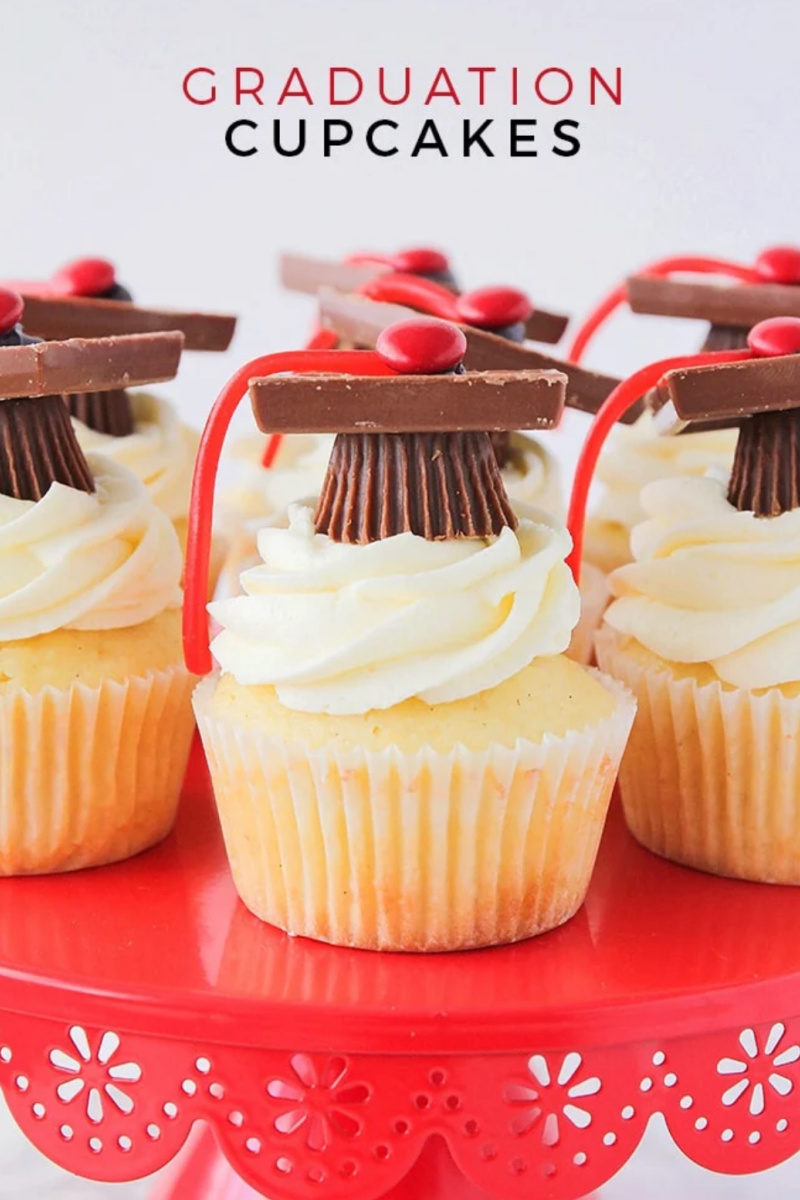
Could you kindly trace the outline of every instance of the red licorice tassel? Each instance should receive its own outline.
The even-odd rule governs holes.
[[[348,351],[302,350],[265,355],[252,360],[237,370],[221,391],[210,413],[202,434],[194,471],[189,511],[183,619],[184,656],[188,670],[195,675],[207,675],[212,669],[206,608],[211,544],[214,491],[222,449],[230,422],[252,379],[286,372],[389,376],[396,374],[373,351]]]
[[[620,383],[606,399],[594,417],[581,451],[574,479],[567,520],[567,526],[573,541],[573,549],[567,561],[577,584],[579,582],[586,512],[589,492],[597,463],[607,436],[618,420],[650,389],[657,386],[667,372],[682,368],[748,360],[754,356],[748,350],[678,356],[658,361],[642,368]]]
[[[675,273],[686,273],[722,275],[749,283],[759,282],[761,277],[754,268],[727,260],[701,256],[674,256],[651,263],[636,273],[646,275],[666,276]],[[575,363],[580,363],[591,340],[608,319],[626,301],[626,291],[624,283],[612,289],[594,308],[579,327],[568,350],[567,359]]]
[[[376,301],[406,305],[414,309],[435,317],[456,322],[460,321],[456,295],[440,284],[411,275],[396,273],[389,275],[382,275],[366,282],[357,289],[357,293]]]

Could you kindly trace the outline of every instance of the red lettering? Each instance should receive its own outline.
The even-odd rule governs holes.
[[[512,105],[516,106],[518,103],[518,69],[515,65],[512,69]]]
[[[329,102],[332,106],[337,105],[347,105],[355,103],[362,95],[364,86],[362,78],[358,72],[348,67],[332,67],[329,71]],[[354,94],[348,97],[341,98],[337,97],[336,81],[339,75],[349,76],[356,81],[356,90]]]
[[[615,83],[613,87],[607,82],[596,68],[592,67],[590,71],[590,103],[594,106],[597,102],[597,83],[601,86],[616,105],[622,105],[622,71],[618,66],[615,70]]]
[[[441,67],[437,72],[428,94],[424,102],[425,105],[429,105],[434,98],[448,98],[454,101],[455,105],[460,105],[461,102],[446,68]],[[444,87],[440,89],[440,82]]]
[[[404,91],[402,97],[398,98],[389,98],[386,93],[385,82],[385,67],[379,67],[379,96],[386,104],[393,105],[397,105],[405,103],[408,99],[410,95],[411,85],[411,72],[409,67],[405,67],[404,72]]]
[[[485,102],[485,75],[496,71],[496,67],[467,67],[468,73],[477,73],[479,80],[478,101],[479,105],[483,106]]]
[[[198,75],[209,75],[215,79],[215,71],[207,67],[198,67],[189,71],[185,76],[182,82],[182,89],[185,96],[192,104],[203,105],[214,103],[216,99],[216,85],[212,84],[208,93],[204,99],[192,93],[190,89],[190,84],[194,77]]]
[[[558,67],[545,68],[538,74],[534,83],[534,89],[537,96],[542,102],[552,105],[558,105],[567,101],[573,93],[573,82],[569,73]],[[552,74],[558,75],[566,81],[566,92],[559,97],[549,97],[543,93],[543,85],[545,78]]]
[[[252,96],[258,105],[262,106],[264,102],[261,98],[260,93],[265,83],[263,72],[257,67],[237,67],[235,74],[235,102],[237,106],[241,104],[242,98],[247,95]],[[251,87],[245,86],[245,79],[248,74],[254,75],[256,79],[255,85]]]
[[[304,98],[309,105],[313,105],[314,101],[306,85],[301,72],[298,67],[293,67],[290,73],[277,101],[278,106],[282,105],[288,98]],[[297,86],[297,90],[292,90],[295,83]]]

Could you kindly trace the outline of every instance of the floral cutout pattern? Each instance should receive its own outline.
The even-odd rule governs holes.
[[[127,1116],[133,1112],[136,1102],[127,1089],[142,1079],[142,1068],[138,1063],[131,1061],[119,1061],[120,1037],[111,1031],[103,1033],[94,1049],[85,1030],[79,1026],[72,1026],[68,1034],[71,1045],[70,1050],[54,1049],[49,1054],[50,1065],[60,1074],[66,1076],[56,1087],[56,1094],[62,1103],[69,1106],[82,1097],[88,1121],[99,1126],[106,1114],[105,1106],[108,1102],[120,1113]]]
[[[300,1132],[307,1148],[313,1152],[325,1152],[336,1138],[349,1142],[363,1131],[363,1119],[357,1110],[369,1102],[372,1092],[368,1084],[350,1079],[350,1069],[346,1058],[334,1056],[322,1058],[297,1053],[290,1060],[291,1077],[287,1078],[274,1078],[268,1081],[266,1090],[269,1097],[284,1104],[272,1123],[279,1134],[290,1135]]]

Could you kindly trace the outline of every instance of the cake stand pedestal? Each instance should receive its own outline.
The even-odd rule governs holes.
[[[661,861],[635,845],[613,808],[587,904],[566,927],[527,943],[488,951],[439,956],[371,954],[291,939],[254,919],[237,900],[226,863],[201,754],[195,747],[177,829],[162,846],[125,864],[66,876],[0,881],[0,1084],[16,1120],[31,1142],[63,1168],[96,1181],[125,1181],[147,1175],[177,1158],[172,1177],[161,1181],[160,1200],[251,1200],[253,1192],[279,1200],[481,1200],[577,1200],[610,1179],[632,1155],[652,1114],[661,1113],[682,1152],[709,1169],[729,1173],[759,1172],[792,1156],[800,1141],[800,891],[717,880]]]

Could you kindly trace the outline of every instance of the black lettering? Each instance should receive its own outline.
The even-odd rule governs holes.
[[[494,157],[494,153],[491,148],[483,139],[483,135],[489,126],[494,123],[492,119],[486,119],[473,133],[470,128],[471,124],[470,120],[464,120],[463,125],[463,151],[465,157],[470,157],[472,146],[477,143],[484,152],[485,156]]]
[[[563,130],[566,126],[576,130],[579,128],[579,122],[571,120],[559,120],[554,127],[554,132],[556,137],[569,145],[570,149],[562,149],[557,146],[552,147],[552,152],[557,155],[564,157],[570,157],[576,155],[579,151],[581,147],[580,142],[577,138],[568,133],[564,133]]]
[[[433,149],[438,151],[442,157],[448,157],[448,152],[442,140],[434,121],[429,119],[425,121],[419,136],[411,153],[411,157],[417,157],[422,150]]]
[[[286,157],[293,157],[299,155],[304,151],[306,143],[306,120],[301,118],[298,123],[299,127],[298,144],[295,148],[291,149],[284,148],[281,141],[281,119],[273,119],[273,143],[275,151],[280,155]]]
[[[346,145],[352,140],[353,130],[351,123],[347,121],[341,120],[326,119],[324,122],[324,157],[330,157],[332,148]],[[334,127],[338,127],[342,132],[343,136],[336,138],[332,137]]]
[[[225,143],[228,150],[233,154],[240,157],[247,157],[258,153],[258,148],[254,146],[244,149],[237,146],[234,141],[234,137],[239,128],[247,127],[255,131],[258,127],[257,122],[247,119],[241,119],[232,123],[227,129],[225,133]]]
[[[366,142],[369,149],[373,154],[384,157],[389,157],[398,153],[398,147],[380,148],[375,141],[375,133],[382,127],[387,127],[397,130],[399,127],[398,123],[392,120],[385,119],[374,122],[370,125],[366,132]]]
[[[510,157],[522,157],[537,156],[538,152],[536,149],[522,149],[520,143],[533,143],[535,139],[535,133],[526,134],[520,131],[525,127],[535,127],[538,122],[534,119],[512,119],[510,123]]]

